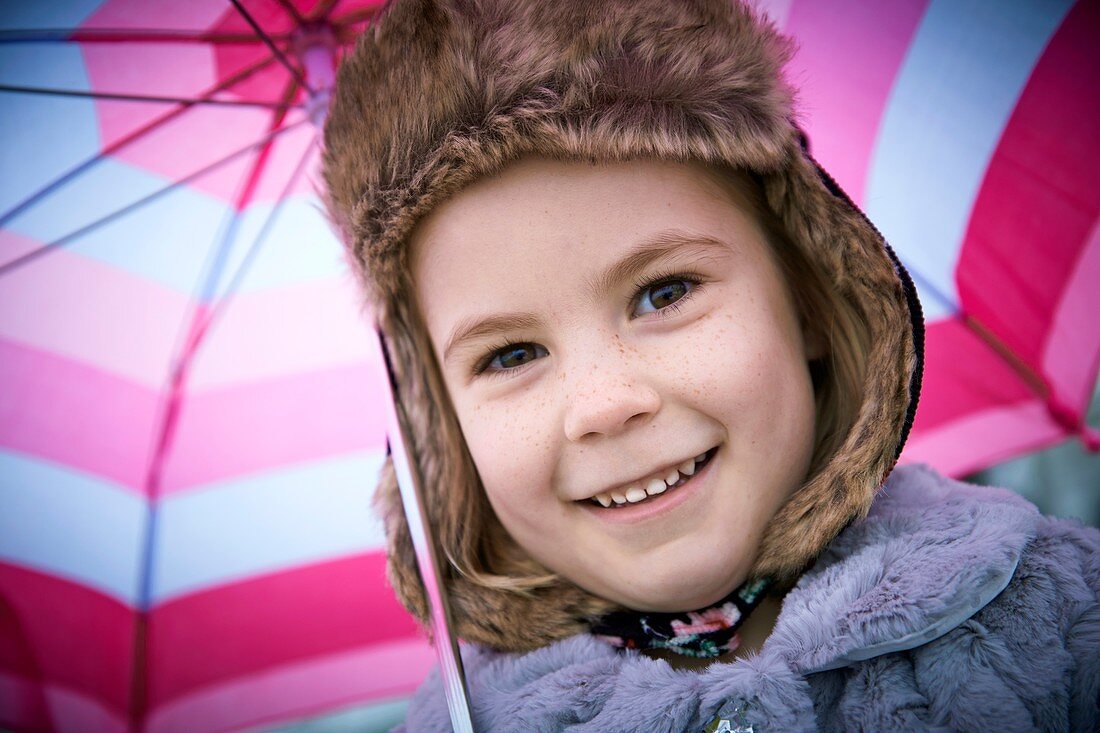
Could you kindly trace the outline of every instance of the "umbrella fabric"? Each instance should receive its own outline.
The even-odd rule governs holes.
[[[216,731],[291,718],[352,702],[382,703],[408,694],[433,662],[433,652],[384,583],[383,537],[368,502],[386,446],[377,403],[380,361],[351,276],[315,197],[317,149],[305,83],[309,34],[296,29],[327,16],[311,33],[327,66],[377,9],[375,3],[249,3],[245,9],[285,53],[301,81],[282,64],[233,4],[218,2],[5,3],[0,44],[1,83],[22,90],[0,92],[3,132],[0,261],[0,399],[0,725],[22,730],[123,730],[142,721],[148,731]],[[51,95],[27,89],[106,93],[114,98]]]
[[[1100,296],[1100,154],[1095,144],[1100,128],[1100,55],[1094,51],[1100,8],[1096,2],[961,2],[916,0],[882,3],[837,0],[823,3],[781,0],[763,3],[801,45],[790,71],[800,87],[815,155],[884,234],[916,281],[926,319],[926,364],[921,403],[901,462],[925,461],[957,477],[1075,436],[1092,452],[1100,450],[1100,435],[1084,421],[1100,363]]]
[[[372,2],[77,0],[53,3],[5,3],[0,14],[0,490],[0,725],[20,730],[224,731],[296,718],[353,703],[380,710],[408,696],[433,662],[432,651],[384,582],[383,531],[369,509],[369,497],[386,445],[378,385],[383,370],[343,256],[318,207],[315,135],[333,62],[378,9]],[[955,476],[1073,436],[1100,446],[1083,419],[1100,353],[1095,283],[1100,272],[1096,148],[1100,67],[1090,44],[1100,23],[1097,2],[955,2],[951,0],[761,0],[760,7],[801,44],[788,72],[802,90],[802,118],[816,156],[885,234],[917,281],[928,322],[924,395],[903,460],[924,460]]]

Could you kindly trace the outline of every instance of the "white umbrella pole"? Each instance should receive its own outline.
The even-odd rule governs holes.
[[[377,326],[374,330],[388,375],[385,386],[389,398],[384,401],[393,463],[420,572],[428,597],[434,643],[440,665],[449,712],[455,733],[474,733],[468,692],[460,654],[456,639],[451,632],[449,607],[438,561],[439,555],[434,544],[425,512],[420,472],[412,452],[410,432],[397,400],[396,381],[385,340]]]

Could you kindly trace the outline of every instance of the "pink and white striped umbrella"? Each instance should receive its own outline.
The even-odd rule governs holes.
[[[926,361],[922,398],[901,462],[925,461],[956,477],[1075,436],[1091,451],[1100,451],[1100,435],[1084,421],[1100,363],[1100,198],[1100,56],[1094,47],[1100,30],[1100,2],[1067,0],[982,3],[918,0],[876,3],[863,0],[773,0],[762,3],[801,46],[790,71],[801,92],[815,156],[880,229],[916,281],[926,318]]]
[[[0,188],[0,413],[0,725],[22,730],[218,731],[289,718],[351,702],[384,702],[406,696],[435,660],[433,652],[384,583],[383,533],[368,504],[387,443],[377,389],[381,361],[339,248],[315,198],[317,148],[310,106],[322,103],[336,58],[376,11],[377,2],[248,2],[241,10],[223,0],[182,2],[89,2],[4,4],[0,40],[3,178]],[[286,65],[251,24],[261,27]]]
[[[317,0],[75,0],[3,5],[0,11],[0,484],[0,724],[17,730],[222,731],[287,720],[347,704],[374,705],[381,719],[422,680],[435,655],[385,583],[382,530],[368,503],[386,445],[381,360],[343,257],[316,201],[316,130],[334,60],[376,11],[376,2]],[[924,394],[903,460],[925,460],[956,476],[1075,435],[1097,450],[1100,440],[1083,420],[1100,358],[1097,287],[1100,274],[1099,56],[1093,48],[1100,21],[1100,2],[957,3],[950,0],[761,0],[761,7],[801,44],[790,68],[815,156],[882,230],[917,281],[928,322]]]

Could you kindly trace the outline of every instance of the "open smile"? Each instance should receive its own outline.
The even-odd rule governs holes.
[[[717,445],[702,454],[701,460],[694,461],[693,471],[689,476],[680,471],[677,479],[670,484],[666,479],[663,483],[664,488],[654,487],[653,491],[646,491],[643,496],[633,490],[636,486],[628,489],[629,497],[618,493],[609,505],[605,505],[607,499],[605,494],[602,502],[595,497],[578,502],[587,510],[592,512],[604,520],[617,523],[642,521],[652,516],[669,510],[689,499],[695,488],[709,476],[709,468],[718,449]]]

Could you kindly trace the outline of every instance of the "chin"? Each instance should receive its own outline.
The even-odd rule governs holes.
[[[647,607],[636,609],[669,612],[692,610],[709,606],[726,596],[747,579],[747,575],[750,565],[741,553],[719,555],[714,552],[712,543],[704,542],[700,546],[709,550],[697,556],[683,556],[671,564],[663,574],[656,573],[649,575],[649,581],[644,589],[637,589],[637,595],[651,602]]]
[[[638,611],[667,612],[678,612],[703,608],[713,604],[734,590],[739,583],[728,580],[702,584],[697,577],[684,577],[679,583],[667,585],[655,585],[642,589],[636,589],[632,601],[617,600],[621,604]]]

